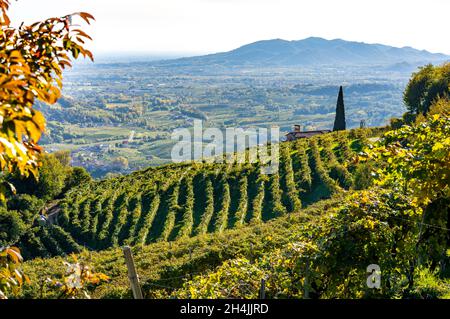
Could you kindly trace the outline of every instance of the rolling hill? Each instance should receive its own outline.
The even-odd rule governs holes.
[[[419,65],[435,62],[439,63],[448,60],[449,56],[438,53],[433,53],[408,47],[399,48],[380,44],[369,44],[361,42],[346,41],[341,39],[328,40],[317,37],[312,37],[301,40],[295,41],[289,41],[281,39],[264,40],[245,45],[231,51],[201,56],[162,61],[156,63],[167,66],[200,66],[204,67],[211,66],[238,67],[246,66],[259,67],[281,67],[304,66],[333,65],[372,65],[379,64],[386,65],[404,63]]]
[[[83,184],[71,190],[48,212],[56,222],[49,227],[37,227],[34,232],[29,232],[20,245],[26,257],[51,256],[80,251],[82,246],[96,251],[126,244],[141,245],[164,241],[172,241],[210,233],[218,233],[245,225],[261,223],[300,209],[351,187],[356,166],[349,161],[361,147],[363,136],[350,131],[327,134],[308,139],[283,143],[280,148],[280,166],[278,174],[266,175],[261,174],[259,164],[239,164],[197,163],[172,164],[133,173],[125,176]],[[368,133],[373,134],[377,130],[367,129]]]
[[[96,244],[88,241],[103,234],[105,248],[81,249],[77,256],[67,257],[61,251],[56,258],[36,258],[24,264],[25,273],[30,273],[31,283],[19,294],[21,298],[58,298],[60,290],[44,284],[40,278],[47,276],[61,280],[67,272],[65,259],[87,262],[91,268],[108,274],[111,280],[89,290],[95,298],[132,298],[120,244],[131,244],[145,298],[242,298],[253,299],[259,296],[261,278],[265,279],[266,297],[270,298],[449,298],[448,271],[439,276],[439,262],[431,269],[424,263],[412,269],[410,261],[421,251],[427,260],[441,259],[448,264],[448,233],[446,228],[448,208],[448,194],[437,199],[442,206],[430,205],[425,209],[432,213],[430,221],[417,212],[417,203],[408,194],[378,183],[371,184],[372,168],[378,167],[380,176],[396,167],[387,151],[427,149],[411,163],[408,154],[398,158],[402,166],[419,167],[417,171],[423,172],[424,159],[435,155],[442,159],[435,167],[444,173],[446,160],[441,140],[448,138],[448,119],[435,114],[430,120],[434,129],[430,131],[428,122],[414,126],[415,132],[434,144],[403,143],[411,127],[406,125],[398,130],[367,129],[331,133],[299,141],[282,143],[280,173],[264,177],[259,174],[258,165],[180,164],[151,169],[111,180],[84,184],[67,193],[59,204],[59,226],[40,227],[50,233],[61,233],[77,245]],[[374,264],[383,267],[387,284],[376,290],[367,284],[367,267]],[[31,242],[48,248],[48,255],[69,243],[41,233]],[[388,130],[369,153],[360,152],[362,145]],[[427,173],[443,181],[433,188],[440,191],[448,186],[440,173],[426,166]],[[418,246],[417,236],[426,225],[423,242]],[[370,164],[362,158],[374,155],[376,160]],[[395,188],[399,180],[411,182],[395,175]],[[435,216],[441,216],[443,224],[438,225]],[[408,135],[407,141],[417,140],[415,135]]]

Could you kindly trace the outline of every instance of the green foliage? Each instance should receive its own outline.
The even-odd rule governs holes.
[[[259,289],[259,279],[263,277],[263,271],[247,259],[242,258],[225,261],[215,272],[205,276],[197,276],[192,280],[185,282],[186,289],[182,289],[173,296],[178,298],[191,299],[199,299],[236,298],[253,299],[257,298]]]
[[[337,211],[329,217],[325,217],[320,228],[313,231],[313,236],[318,247],[315,266],[316,286],[316,292],[327,298],[333,297],[350,298],[385,296],[391,296],[404,289],[405,279],[409,274],[409,264],[415,252],[415,235],[418,229],[417,225],[409,221],[407,217],[414,212],[414,207],[411,206],[407,197],[400,197],[379,189],[375,189],[368,191],[361,191],[351,195]],[[369,289],[366,285],[366,267],[371,264],[378,264],[383,272],[383,281],[380,290]],[[323,280],[327,282],[326,291],[320,284]]]
[[[23,222],[19,213],[15,211],[7,211],[4,207],[0,207],[0,247],[14,245],[24,233],[26,229],[25,223]]]
[[[193,217],[194,211],[194,196],[193,181],[191,176],[185,179],[186,189],[186,197],[185,202],[182,209],[183,209],[182,223],[179,231],[176,238],[185,238],[190,236],[193,230],[194,216]]]
[[[251,222],[255,223],[261,221],[262,219],[262,215],[264,196],[264,191],[265,183],[263,179],[259,177],[259,180],[257,184],[257,188],[255,197],[253,198],[252,205],[252,211]]]
[[[10,178],[11,182],[15,184],[18,193],[21,193],[33,195],[44,200],[50,200],[61,194],[65,186],[66,179],[70,171],[70,167],[63,165],[55,154],[46,154],[40,157],[42,165],[39,169],[39,179],[35,179],[34,177],[20,178]]]
[[[135,243],[145,244],[147,241],[147,237],[149,233],[150,229],[150,228],[155,217],[157,212],[157,210],[160,204],[160,198],[158,194],[156,194],[152,199],[152,200],[145,215],[141,215],[143,216],[142,225],[140,229],[138,230],[136,239]]]
[[[248,177],[244,174],[239,181],[239,198],[238,207],[236,211],[234,225],[236,226],[243,225],[247,211],[248,205],[247,195],[248,183]]]
[[[93,179],[92,178],[89,174],[84,168],[80,167],[73,167],[68,175],[66,180],[65,183],[65,190],[68,190],[79,185],[84,184],[89,182]]]
[[[219,211],[217,214],[216,219],[214,225],[214,230],[219,233],[223,231],[227,227],[228,217],[231,199],[230,196],[230,189],[226,176],[224,176],[221,181],[222,187],[222,195],[221,193],[222,199],[221,206]]]
[[[420,68],[418,72],[414,73],[408,84],[404,93],[404,101],[410,113],[417,114],[421,113],[425,114],[429,111],[432,104],[440,98],[450,98],[450,63],[446,63],[441,66],[434,66],[430,64]]]
[[[32,224],[36,217],[38,212],[43,208],[45,204],[44,200],[40,199],[35,196],[27,194],[19,194],[14,196],[7,202],[7,206],[8,210],[20,212],[20,216],[23,222],[28,225]]]
[[[345,112],[343,90],[342,86],[340,86],[337,102],[336,109],[336,115],[333,128],[333,131],[337,131],[344,130],[346,129]]]
[[[329,168],[329,173],[330,177],[337,181],[340,186],[346,189],[350,188],[352,181],[352,177],[350,173],[346,167],[346,163],[341,164],[337,159],[335,154],[331,147],[329,138],[325,138],[320,141],[323,146],[323,151],[324,157],[327,161],[327,165]]]
[[[169,205],[168,212],[166,218],[164,222],[163,230],[160,237],[160,240],[164,240],[164,241],[168,240],[171,233],[175,225],[176,216],[181,209],[181,208],[178,203],[179,187],[179,182],[177,182],[172,188],[172,190],[169,199]]]
[[[312,160],[314,164],[314,171],[317,175],[320,181],[326,188],[328,194],[332,193],[336,191],[339,191],[339,187],[335,180],[330,177],[328,172],[325,168],[324,164],[321,158],[318,145],[316,140],[310,140],[310,147],[312,156]]]
[[[375,169],[374,168],[373,163],[370,162],[359,164],[355,171],[354,176],[353,184],[353,188],[357,190],[360,190],[368,188],[373,185],[373,173]]]
[[[20,291],[21,288],[24,283],[29,283],[29,278],[22,272],[21,265],[23,259],[20,253],[20,250],[15,247],[0,247],[0,299],[8,299],[8,295],[12,295],[16,296]]]
[[[439,278],[438,270],[430,271],[438,265],[445,270],[449,238],[447,229],[450,203],[448,189],[448,158],[449,120],[446,116],[433,115],[425,122],[412,126],[404,126],[399,130],[388,132],[369,153],[377,170],[377,186],[350,194],[343,199],[340,205],[329,210],[314,222],[304,226],[302,230],[289,238],[289,243],[286,248],[276,249],[250,262],[242,257],[226,262],[211,272],[197,276],[192,280],[187,280],[182,288],[175,292],[172,296],[194,298],[213,297],[217,298],[238,297],[256,298],[258,283],[261,278],[266,278],[266,296],[272,297],[359,298],[401,297],[432,298],[448,296],[448,282]],[[369,289],[366,284],[367,276],[366,267],[376,263],[382,270],[380,289]],[[319,158],[319,149],[313,140],[310,144],[313,157]],[[249,287],[245,291],[231,287]],[[369,171],[366,166],[362,171]],[[240,274],[238,281],[233,281]]]
[[[450,114],[449,100],[441,98],[439,99],[431,105],[431,107],[428,113],[427,112],[428,116],[431,116],[436,114],[444,116],[449,116]]]
[[[298,152],[297,156],[299,157],[300,164],[300,168],[298,172],[295,173],[299,175],[300,185],[299,189],[303,189],[306,192],[311,190],[313,180],[312,175],[312,171],[309,164],[309,159],[308,155],[306,151],[307,146],[306,143],[302,143],[298,145]]]
[[[428,268],[422,266],[415,275],[415,286],[413,290],[409,292],[408,297],[418,299],[437,299],[439,298],[448,299],[450,295],[450,282],[448,279],[444,279],[440,278],[440,274],[436,271],[432,271]]]
[[[280,155],[282,160],[280,161],[281,169],[283,173],[284,177],[284,181],[286,192],[285,196],[287,204],[287,210],[291,212],[294,211],[298,211],[301,207],[301,202],[299,198],[299,194],[297,190],[294,178],[294,174],[292,166],[292,162],[290,144],[286,144],[285,147],[280,148]]]
[[[330,208],[332,214],[325,214],[313,224],[305,225],[300,232],[289,236],[289,244],[284,247],[275,249],[251,261],[241,257],[224,263],[212,272],[200,275],[186,281],[182,288],[175,292],[173,296],[185,298],[257,298],[260,279],[266,279],[266,296],[270,298],[303,298],[309,296],[324,298],[353,298],[387,296],[393,296],[402,292],[407,283],[406,279],[409,269],[409,261],[414,252],[414,234],[418,227],[403,221],[411,207],[405,198],[394,198],[387,192],[376,189],[371,191],[364,191],[348,196],[341,207]],[[366,269],[369,264],[378,264],[383,270],[383,284],[381,290],[369,289],[366,284],[367,275]]]
[[[183,283],[182,278],[191,278],[191,273],[199,273],[213,270],[227,260],[242,255],[252,261],[268,253],[273,249],[287,245],[293,234],[300,233],[305,225],[312,223],[316,217],[336,206],[343,200],[339,197],[313,204],[303,211],[286,215],[268,222],[254,225],[245,224],[235,229],[226,229],[221,233],[212,233],[170,242],[158,242],[147,245],[138,245],[132,249],[138,272],[141,280],[146,298],[155,298],[168,297],[173,290],[181,287]],[[119,247],[96,252],[83,251],[78,255],[78,259],[89,260],[93,268],[110,276],[111,280],[98,286],[91,296],[95,298],[113,298],[122,297],[131,298],[126,266],[123,260],[123,252]],[[24,263],[24,271],[30,275],[31,285],[26,286],[22,296],[29,298],[40,298],[40,287],[38,278],[45,276],[56,278],[63,276],[66,270],[62,267],[63,257],[41,259],[37,258]],[[44,292],[44,298],[55,298],[54,290]]]
[[[205,191],[206,195],[206,201],[205,210],[200,223],[198,226],[196,233],[199,234],[204,234],[208,231],[208,226],[211,220],[214,213],[214,192],[211,180],[208,178],[206,182],[206,187]]]
[[[399,129],[404,123],[405,122],[401,119],[397,118],[393,118],[391,119],[390,120],[390,127],[393,129]]]
[[[412,194],[414,203],[419,207],[423,207],[439,197],[449,197],[450,193],[448,182],[448,176],[450,176],[450,118],[436,114],[428,121],[414,126],[404,126],[400,129],[387,132],[374,149],[369,151],[369,156],[376,158],[379,162],[388,164],[377,171],[380,185],[391,187],[399,191]]]
[[[271,211],[274,216],[279,216],[284,215],[287,211],[285,207],[283,206],[282,201],[282,191],[280,188],[279,173],[275,173],[270,175],[270,183],[269,190],[271,198],[271,206],[270,204]]]

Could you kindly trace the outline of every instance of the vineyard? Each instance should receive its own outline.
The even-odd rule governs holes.
[[[84,10],[31,24],[9,19],[10,0],[0,0],[0,299],[125,299],[304,299],[450,299],[450,56],[420,50],[312,37],[302,40],[261,40],[227,52],[182,58],[142,55],[103,56],[97,65],[77,64],[66,82],[66,72],[80,56],[94,61],[94,53],[84,47],[94,40],[82,30],[97,19]],[[194,161],[175,162],[174,153],[187,155],[187,144],[198,159],[197,118],[209,128],[201,137],[213,142],[200,151],[208,152],[215,143],[214,155]],[[244,148],[247,140],[254,142],[255,127],[274,126],[284,129],[294,124],[295,130],[276,142],[263,142],[262,130],[257,134],[258,148]],[[232,315],[269,314],[260,308],[267,303],[229,304]],[[189,303],[185,306],[169,308],[179,314],[212,315],[215,307]],[[229,128],[245,127],[245,137],[235,129],[232,143],[237,152],[222,153],[230,148]],[[323,129],[330,128],[337,85],[339,89],[333,131]],[[126,23],[106,26],[110,34],[119,34]],[[34,9],[27,4],[16,12],[39,13],[40,3]],[[118,16],[97,22],[122,21],[126,15],[119,9]],[[116,49],[124,37],[113,37],[111,46]],[[175,135],[180,135],[182,148],[173,147]],[[421,63],[429,63],[417,69],[406,84],[408,74]],[[194,138],[185,130],[194,122]],[[246,19],[246,10],[233,10]],[[16,314],[24,310],[12,303]],[[62,314],[51,305],[50,312]]]
[[[282,247],[288,244],[293,234],[302,233],[307,225],[313,224],[323,211],[328,211],[343,201],[342,194],[337,194],[332,198],[315,203],[297,213],[287,214],[279,218],[272,219],[266,223],[248,224],[238,228],[226,229],[221,233],[209,233],[182,240],[176,242],[164,241],[153,243],[149,245],[140,245],[133,247],[133,253],[146,298],[167,298],[169,293],[181,288],[185,280],[196,274],[213,270],[227,260],[239,256],[245,256],[250,259],[258,258],[277,248]],[[103,284],[92,293],[94,298],[132,298],[127,275],[127,269],[123,259],[123,253],[120,247],[95,252],[84,250],[77,255],[82,260],[89,260],[94,269],[108,274],[111,278],[109,282]],[[27,298],[54,297],[54,290],[42,288],[42,284],[39,280],[40,276],[49,275],[49,268],[52,276],[59,278],[64,275],[65,270],[63,262],[67,257],[59,256],[52,258],[36,258],[26,263],[24,270],[30,274],[31,284],[24,289],[22,297]]]
[[[282,144],[280,148],[280,160],[278,173],[267,175],[261,173],[260,164],[194,163],[173,164],[145,170],[121,177],[82,184],[66,193],[56,206],[48,212],[57,216],[56,222],[48,227],[36,227],[25,236],[21,247],[26,257],[47,257],[81,251],[84,247],[90,250],[99,250],[122,245],[142,245],[164,241],[171,241],[209,233],[219,233],[248,224],[253,225],[293,212],[352,187],[354,180],[353,176],[357,166],[353,159],[364,143],[368,135],[374,135],[376,129],[338,132]]]
[[[59,253],[66,248],[93,244],[92,239],[102,232],[103,246],[88,247],[77,254],[78,258],[110,277],[110,281],[90,290],[95,298],[132,298],[121,248],[115,246],[131,243],[145,298],[249,298],[257,298],[263,281],[266,298],[450,298],[450,285],[448,269],[449,257],[448,242],[448,178],[448,151],[449,119],[435,115],[426,122],[386,132],[381,138],[368,137],[377,130],[332,133],[281,145],[279,174],[261,175],[257,165],[188,164],[152,169],[123,178],[85,184],[67,194],[58,205],[60,224],[42,228],[35,238],[40,238],[42,247],[48,247]],[[21,293],[21,298],[57,298],[57,292],[39,278],[50,275],[55,278],[64,278],[64,259],[75,257],[59,256],[53,258],[36,258],[24,264],[24,271],[31,274],[31,283]],[[368,265],[378,265],[383,271],[378,290],[368,284]],[[111,192],[119,179],[134,191],[126,194],[117,186],[116,195],[101,197],[100,191]],[[71,228],[62,218],[77,218],[77,224]],[[143,176],[153,176],[153,188],[143,181]],[[75,202],[78,213],[68,209],[71,197]],[[394,192],[408,184],[412,186],[408,192]],[[432,204],[422,206],[423,198],[431,199]],[[396,161],[392,160],[391,153],[397,154]],[[102,202],[108,202],[104,213]],[[100,225],[108,224],[106,231]]]

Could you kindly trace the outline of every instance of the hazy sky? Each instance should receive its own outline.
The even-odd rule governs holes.
[[[450,43],[448,39],[450,0],[311,0],[307,1],[297,0],[38,0],[21,0],[12,2],[10,15],[16,24],[22,21],[32,22],[52,16],[58,16],[77,11],[86,11],[94,15],[98,21],[88,31],[95,38],[90,47],[95,53],[118,52],[149,52],[158,53],[179,52],[200,53],[226,51],[257,40],[280,38],[288,40],[296,40],[311,36],[318,36],[330,39],[338,38],[371,43],[379,43],[397,46],[410,46],[435,52],[450,54]]]

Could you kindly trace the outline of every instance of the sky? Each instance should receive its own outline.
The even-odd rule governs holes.
[[[300,0],[38,0],[12,0],[10,15],[16,26],[21,22],[30,23],[52,16],[61,16],[72,12],[83,11],[91,13],[96,17],[96,21],[92,27],[85,28],[95,40],[87,46],[96,54],[142,53],[158,55],[190,55],[228,51],[243,45],[260,40],[279,38],[287,40],[297,40],[312,36],[322,37],[328,39],[340,38],[346,40],[370,43],[380,43],[399,47],[408,46],[429,51],[450,54],[450,42],[448,36],[450,0],[313,0],[308,1]]]

